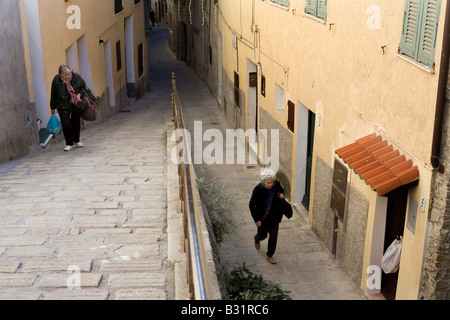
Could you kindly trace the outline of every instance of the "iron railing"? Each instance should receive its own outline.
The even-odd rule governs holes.
[[[186,129],[180,100],[176,84],[176,76],[172,72],[172,103],[177,143],[184,144],[180,151],[179,159],[183,159],[178,165],[178,169],[180,188],[180,198],[182,202],[183,224],[186,256],[187,260],[187,275],[191,299],[198,300],[212,300],[221,298],[217,282],[217,275],[214,268],[210,262],[212,258],[211,246],[209,242],[209,235],[206,229],[205,220],[198,191],[193,163],[191,159],[189,139],[185,139],[183,133]]]

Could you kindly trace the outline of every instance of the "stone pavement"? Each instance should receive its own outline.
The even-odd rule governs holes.
[[[173,272],[167,264],[166,208],[167,199],[166,182],[166,123],[171,121],[170,96],[170,73],[166,80],[169,86],[159,88],[159,92],[150,92],[131,107],[131,112],[116,114],[102,123],[81,131],[81,140],[86,147],[63,153],[64,143],[51,142],[47,149],[38,151],[29,156],[0,166],[0,299],[174,299]]]

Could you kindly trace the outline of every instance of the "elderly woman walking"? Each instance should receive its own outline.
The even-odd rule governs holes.
[[[55,114],[57,109],[60,117],[66,144],[64,151],[70,151],[75,146],[79,148],[84,147],[80,140],[81,123],[80,120],[80,113],[75,110],[75,106],[82,101],[82,96],[85,90],[91,99],[96,99],[91,92],[86,86],[85,82],[80,75],[72,71],[70,67],[66,65],[60,65],[58,75],[55,76],[52,84],[50,105],[52,114]]]
[[[255,245],[256,250],[260,250],[260,242],[267,238],[268,233],[269,235],[268,247],[267,254],[267,259],[271,264],[276,264],[276,261],[273,257],[276,249],[279,225],[282,219],[283,214],[281,208],[281,200],[284,199],[284,190],[278,180],[276,180],[276,174],[270,169],[264,169],[260,175],[261,181],[254,189],[249,204],[250,210],[255,223],[257,227],[257,233],[254,237]]]

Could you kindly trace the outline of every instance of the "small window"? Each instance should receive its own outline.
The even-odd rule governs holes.
[[[236,72],[234,72],[234,97],[235,103],[238,108],[240,107],[240,89],[239,78],[239,74]]]
[[[209,61],[210,65],[213,65],[213,57],[212,48],[210,45],[208,49]]]
[[[265,97],[266,83],[266,79],[264,75],[262,75],[261,78],[261,94],[264,98]]]
[[[115,12],[115,14],[117,14],[123,11],[123,5],[122,0],[114,0]]]
[[[325,20],[327,16],[327,0],[306,0],[306,3],[305,12],[318,18]]]
[[[138,47],[138,69],[139,77],[142,77],[144,74],[144,50],[142,42]]]
[[[404,15],[403,29],[402,33],[401,42],[399,48],[399,53],[406,55],[428,66],[433,67],[435,60],[435,54],[437,33],[441,6],[441,0],[406,0]]]
[[[292,101],[288,101],[288,115],[287,126],[289,130],[293,133],[294,133],[295,119],[295,105]]]
[[[120,40],[116,42],[116,55],[117,67],[117,71],[120,71],[122,67],[121,52],[121,47]]]
[[[290,0],[271,0],[271,2],[275,3],[281,6],[288,7],[289,7]]]

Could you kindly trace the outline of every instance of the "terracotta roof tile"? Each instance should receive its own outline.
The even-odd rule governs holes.
[[[381,196],[385,195],[389,192],[403,185],[419,179],[419,171],[417,166],[413,166],[413,162],[409,160],[397,150],[394,150],[393,146],[388,144],[386,140],[374,133],[358,140],[356,142],[336,150],[336,154],[356,173]]]

